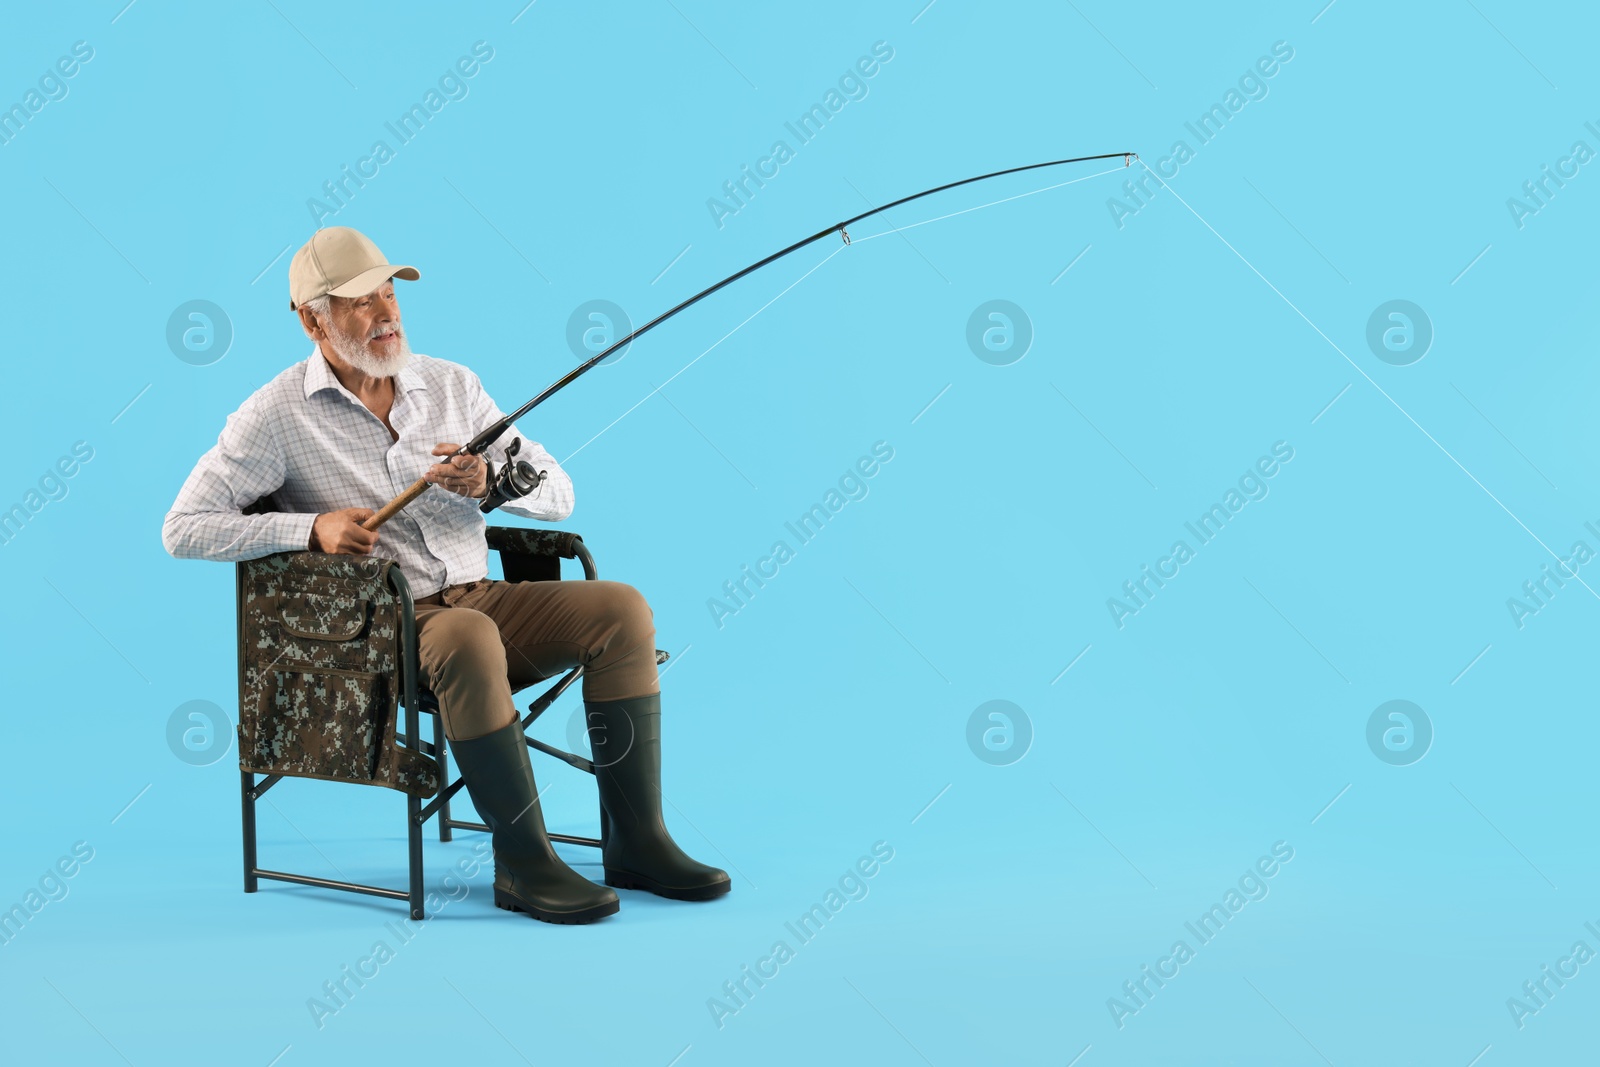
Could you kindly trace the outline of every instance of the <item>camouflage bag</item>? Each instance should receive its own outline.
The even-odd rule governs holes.
[[[276,554],[238,564],[238,616],[240,659],[239,744],[241,770],[383,786],[421,797],[432,796],[439,788],[438,765],[432,758],[396,744],[402,664],[400,597],[389,580],[394,561],[306,552]]]

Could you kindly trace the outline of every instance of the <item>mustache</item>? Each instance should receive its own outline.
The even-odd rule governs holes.
[[[330,323],[329,331],[333,349],[345,362],[371,377],[390,377],[400,374],[409,363],[411,354],[405,331],[397,321],[371,329],[367,334],[347,333],[336,324]],[[381,355],[368,347],[370,340],[393,330],[392,351]]]

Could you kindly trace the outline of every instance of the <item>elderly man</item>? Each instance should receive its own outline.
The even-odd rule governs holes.
[[[567,867],[548,840],[512,690],[581,664],[587,722],[627,750],[620,758],[596,760],[605,884],[687,900],[711,899],[730,890],[726,872],[694,861],[676,845],[663,824],[660,791],[659,690],[651,609],[633,586],[610,581],[509,583],[489,580],[481,503],[490,489],[484,459],[450,454],[502,415],[470,369],[409,351],[393,279],[418,280],[415,267],[389,264],[374,243],[353,228],[321,228],[294,256],[289,269],[291,306],[316,349],[247,398],[188,478],[164,523],[163,544],[175,557],[235,561],[290,549],[378,556],[397,560],[416,595],[421,681],[439,700],[444,726],[473,802],[493,832],[496,904],[552,923],[585,923],[618,911],[618,896]],[[563,520],[573,510],[573,483],[552,456],[512,426],[490,449],[490,460],[504,463],[508,444],[520,439],[518,457],[546,475],[531,495],[504,503],[505,510],[539,520]],[[374,533],[361,524],[420,475],[437,486]],[[241,509],[270,494],[279,512],[246,516]]]

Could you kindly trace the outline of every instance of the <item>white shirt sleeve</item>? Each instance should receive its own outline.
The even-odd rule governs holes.
[[[285,474],[284,454],[270,426],[271,415],[254,395],[229,417],[215,445],[204,454],[186,480],[164,522],[161,539],[168,552],[176,558],[196,558],[230,562],[256,558],[280,551],[307,550],[316,515],[311,513],[242,514],[242,509],[283,486]]]
[[[525,435],[514,424],[491,445],[485,454],[493,463],[497,473],[507,461],[505,449],[515,438],[521,440],[516,459],[530,463],[535,469],[546,473],[543,481],[532,494],[506,502],[499,510],[524,517],[544,521],[558,521],[568,518],[574,510],[575,496],[572,480],[555,459],[543,446]],[[484,429],[506,415],[488,395],[477,376],[473,374],[471,383],[474,390],[472,408],[475,425]]]

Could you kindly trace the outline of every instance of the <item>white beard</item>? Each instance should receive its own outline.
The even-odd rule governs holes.
[[[398,351],[388,356],[376,356],[367,348],[365,340],[345,332],[329,318],[324,327],[329,336],[330,343],[339,357],[360,372],[374,378],[397,377],[406,367],[412,354],[403,328],[397,324],[394,328],[398,337]]]

